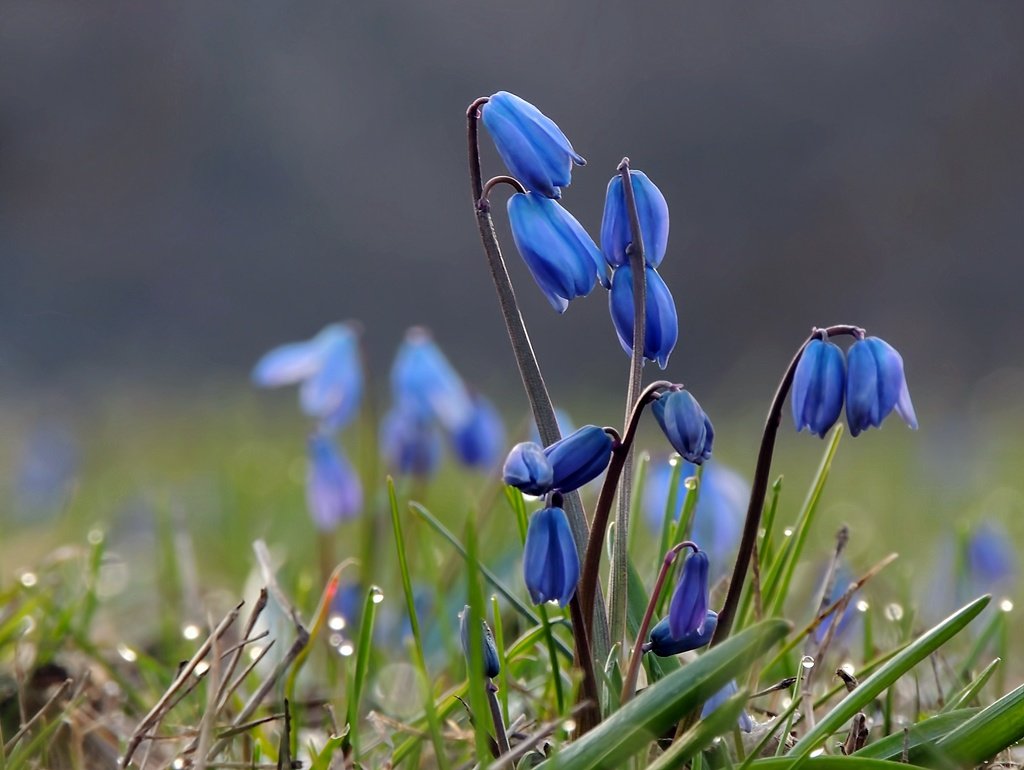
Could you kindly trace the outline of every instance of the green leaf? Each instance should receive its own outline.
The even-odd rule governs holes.
[[[967,684],[964,688],[952,696],[942,710],[942,712],[952,711],[960,708],[971,702],[977,695],[989,680],[1002,661],[997,657],[972,681]]]
[[[854,756],[833,756],[823,755],[815,757],[807,756],[794,762],[792,758],[784,757],[765,759],[754,762],[751,767],[757,770],[793,770],[798,765],[803,770],[907,770],[916,766],[908,764],[892,762],[884,760]]]
[[[989,759],[1009,746],[1024,738],[1024,684],[989,706],[940,739],[936,745],[937,750],[962,766],[975,766]]]
[[[749,693],[741,691],[724,702],[708,716],[700,720],[669,747],[664,753],[648,766],[646,770],[673,770],[681,767],[696,753],[707,747],[717,737],[730,732],[737,726],[738,719],[746,704]]]
[[[923,744],[930,745],[979,712],[981,709],[961,709],[940,714],[920,722],[910,727],[907,745],[910,751]],[[904,736],[902,731],[889,735],[855,752],[854,756],[882,759],[896,759],[901,756],[904,746]]]

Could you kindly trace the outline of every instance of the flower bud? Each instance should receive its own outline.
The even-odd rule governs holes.
[[[644,247],[646,265],[655,269],[662,261],[667,248],[669,228],[669,213],[667,203],[661,192],[643,172],[631,170],[630,176]],[[601,229],[601,247],[605,260],[613,267],[629,266],[630,260],[627,251],[633,240],[629,211],[626,202],[622,175],[617,174],[610,180],[607,190]]]
[[[707,553],[698,551],[689,556],[684,563],[681,576],[671,599],[669,607],[669,629],[672,638],[679,639],[694,632],[702,633],[706,624],[709,601],[709,586],[708,582],[709,564]]]
[[[882,422],[894,409],[911,429],[917,429],[918,424],[905,378],[903,360],[899,353],[887,343],[876,337],[870,337],[853,343],[848,352],[846,387],[846,413],[851,435],[856,436],[869,427],[880,427]]]
[[[657,362],[662,369],[666,368],[670,356],[678,340],[678,319],[674,300],[667,286],[655,269],[648,267],[644,269],[646,278],[644,344],[643,358]],[[634,309],[632,269],[626,264],[614,270],[609,298],[610,313],[620,343],[628,354],[632,354],[633,343]]]
[[[793,417],[798,432],[807,427],[811,432],[823,438],[838,419],[842,410],[846,381],[844,356],[840,348],[833,343],[814,338],[805,348],[800,358],[793,378],[791,402]]]
[[[516,488],[526,494],[534,496],[542,496],[551,490],[554,472],[548,457],[540,446],[531,442],[523,442],[514,446],[507,457],[503,469],[503,479],[506,484]]]
[[[665,617],[654,626],[650,633],[650,640],[646,649],[660,657],[667,657],[689,651],[699,649],[709,644],[717,627],[718,617],[717,613],[708,609],[703,628],[699,631],[695,630],[678,638],[672,636],[669,626],[669,618]]]
[[[673,448],[687,461],[699,465],[711,457],[714,433],[711,422],[696,400],[686,389],[665,392],[653,404],[651,408],[656,419]]]
[[[543,450],[553,469],[551,489],[564,493],[572,492],[600,475],[608,465],[614,444],[612,437],[603,429],[593,425],[587,425]]]
[[[533,602],[539,604],[548,601],[556,601],[563,607],[567,605],[575,590],[579,579],[580,567],[576,546],[564,510],[557,507],[547,507],[534,514],[529,523],[524,550],[523,569],[526,586]]]
[[[483,673],[489,679],[497,676],[500,672],[500,661],[491,629],[486,622],[482,620],[482,626],[480,634],[483,648],[481,657],[483,666]],[[460,638],[463,651],[468,664],[472,659],[470,646],[471,642],[469,625],[470,607],[466,605],[460,615]]]

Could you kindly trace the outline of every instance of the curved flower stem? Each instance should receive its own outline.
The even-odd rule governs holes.
[[[507,184],[515,189],[517,193],[527,194],[526,189],[519,180],[512,176],[506,175],[499,175],[488,180],[484,185],[482,189],[481,195],[477,202],[477,210],[486,209],[490,206],[488,198],[491,190],[499,184]]]
[[[647,607],[638,631],[635,643],[624,680],[621,696],[621,704],[625,704],[634,696],[640,663],[644,652],[644,644],[663,586],[667,579],[673,564],[679,552],[684,548],[689,547],[696,554],[699,550],[696,544],[691,541],[683,541],[669,550],[665,556],[652,590]]]
[[[792,384],[796,368],[808,344],[816,338],[847,335],[861,339],[865,333],[862,328],[850,325],[835,325],[820,329],[815,327],[792,359],[776,390],[766,421],[758,454],[744,528],[725,603],[719,615],[717,627],[710,646],[718,645],[729,636],[734,622],[746,575],[756,541],[768,485],[772,458],[783,406]]]
[[[632,350],[626,402],[626,421],[630,419],[630,411],[639,398],[642,382],[645,341],[646,292],[645,253],[638,212],[630,174],[630,162],[628,157],[624,157],[617,168],[623,179],[623,191],[630,222],[631,242],[628,252],[631,266],[634,310]],[[609,602],[609,633],[612,643],[622,643],[624,639],[628,583],[628,566],[629,520],[632,495],[633,467],[631,446],[626,447],[616,515],[616,531],[610,573]]]
[[[610,514],[628,453],[632,445],[643,409],[661,390],[678,386],[667,381],[656,381],[645,389],[635,403],[621,440],[614,448],[597,503],[586,549],[579,584],[579,591],[584,609],[584,619],[589,630],[594,620],[592,613],[594,603],[588,599],[598,591],[598,578],[601,554]]]

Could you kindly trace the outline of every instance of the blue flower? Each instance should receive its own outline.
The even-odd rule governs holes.
[[[669,225],[669,213],[667,203],[661,192],[643,172],[631,170],[630,175],[644,246],[646,265],[655,269],[662,261],[667,248]],[[630,264],[628,249],[633,240],[628,209],[626,204],[622,175],[616,175],[610,181],[607,190],[601,229],[601,248],[605,259],[613,268]]]
[[[710,458],[712,451],[714,432],[711,422],[696,400],[686,389],[665,392],[653,404],[651,408],[656,419],[673,448],[686,460],[698,465]]]
[[[492,632],[487,623],[482,621],[481,635],[482,647],[482,660],[484,675],[488,678],[496,677],[500,672],[500,661]],[[469,619],[470,613],[470,607],[466,605],[460,615],[460,638],[463,651],[468,664],[471,660]]]
[[[304,413],[321,421],[323,428],[333,430],[349,422],[358,409],[363,389],[363,376],[357,333],[351,324],[330,324],[309,341],[286,344],[273,349],[260,358],[252,372],[252,382],[261,387],[274,387],[300,383],[300,407]]]
[[[678,340],[678,319],[675,304],[669,289],[656,270],[648,266],[645,270],[646,281],[645,310],[644,358],[657,362],[662,369],[666,368],[670,356]],[[619,341],[628,354],[632,354],[634,314],[632,271],[628,264],[614,269],[609,297],[610,313]]]
[[[992,522],[983,522],[966,537],[965,581],[970,585],[967,589],[970,596],[1007,588],[1012,585],[1017,573],[1017,558],[1012,539],[1003,527]]]
[[[455,432],[467,425],[473,416],[473,403],[462,380],[430,335],[428,331],[420,327],[414,327],[408,330],[395,358],[391,372],[391,383],[394,400],[403,410],[416,412],[424,420],[435,419],[448,431]]]
[[[406,405],[398,405],[390,410],[382,420],[379,437],[381,453],[390,469],[396,473],[418,476],[429,476],[436,470],[441,458],[442,448],[441,435],[430,417]]]
[[[800,358],[793,378],[791,402],[793,417],[798,432],[807,427],[811,432],[823,438],[839,418],[842,409],[846,384],[846,375],[844,357],[840,348],[833,343],[814,338],[806,347]]]
[[[517,248],[538,285],[556,311],[563,313],[572,299],[589,294],[598,278],[607,285],[606,270],[598,248],[579,222],[557,202],[534,193],[516,193],[509,198],[507,206],[510,225]]]
[[[684,563],[681,576],[671,599],[669,607],[669,627],[672,638],[679,639],[695,631],[699,634],[703,631],[709,607],[709,561],[705,551],[699,551],[688,556]]]
[[[727,700],[738,693],[738,688],[734,679],[728,684],[706,701],[703,707],[701,715],[701,719],[705,719],[722,705]],[[752,731],[754,727],[754,721],[744,709],[741,713],[738,719],[738,725],[741,731],[748,733]]]
[[[848,352],[846,391],[846,413],[851,435],[855,436],[869,427],[880,427],[882,422],[894,409],[911,429],[917,429],[918,424],[907,386],[902,358],[898,352],[887,343],[876,337],[870,337],[853,343]]]
[[[552,490],[568,493],[581,487],[601,474],[609,463],[614,444],[612,437],[603,429],[593,425],[587,425],[546,448],[544,452],[553,469]]]
[[[330,531],[342,522],[355,516],[362,507],[362,489],[357,475],[349,462],[328,436],[318,432],[311,435],[308,442],[309,462],[306,490],[308,507],[317,528],[322,531]]]
[[[503,467],[503,479],[506,484],[532,496],[542,496],[551,490],[554,476],[553,468],[544,451],[540,446],[531,442],[523,442],[514,446],[508,455]]]
[[[564,510],[557,507],[547,507],[535,513],[529,523],[524,550],[523,569],[525,582],[532,601],[537,604],[555,600],[563,607],[567,605],[575,590],[579,577],[580,568],[576,546]]]
[[[659,657],[667,657],[689,651],[699,649],[709,644],[717,627],[718,617],[717,612],[708,609],[702,630],[694,630],[678,638],[673,637],[670,630],[670,622],[668,617],[664,618],[656,624],[650,633],[650,642],[644,647]]]
[[[490,469],[497,463],[505,444],[505,431],[501,416],[491,402],[481,395],[475,394],[471,398],[472,410],[469,420],[451,434],[451,443],[457,459],[464,465],[471,468]]]
[[[481,111],[482,120],[493,140],[499,154],[510,172],[530,190],[553,199],[560,198],[562,188],[570,185],[572,165],[585,166],[585,159],[574,151],[569,141],[555,123],[528,102],[508,92],[501,91],[492,95]]]

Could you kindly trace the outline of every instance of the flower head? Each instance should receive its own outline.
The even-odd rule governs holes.
[[[399,404],[391,409],[382,420],[379,437],[381,453],[390,469],[395,473],[419,476],[428,476],[433,474],[440,462],[442,450],[441,436],[434,422],[427,416],[406,404]]]
[[[903,360],[899,353],[887,343],[876,337],[868,337],[853,343],[848,352],[846,387],[846,413],[851,435],[856,436],[869,427],[880,427],[881,423],[894,409],[911,429],[916,429],[918,424],[905,378]]]
[[[672,446],[685,460],[699,465],[711,457],[714,433],[711,422],[694,397],[686,389],[665,392],[652,405],[652,411],[658,423]]]
[[[462,428],[473,418],[473,403],[461,378],[427,331],[419,326],[408,330],[395,358],[391,372],[391,382],[394,401],[407,411],[416,411],[423,419],[436,419],[446,430],[454,432]]]
[[[362,491],[359,479],[349,462],[328,436],[318,432],[310,436],[308,443],[309,461],[306,490],[307,504],[315,524],[322,531],[329,531],[342,522],[355,516],[362,508]]]
[[[536,605],[548,601],[556,601],[563,607],[567,605],[575,590],[579,577],[580,567],[576,546],[564,510],[558,507],[547,507],[532,515],[528,528],[525,545],[523,563],[524,579],[532,600]]]
[[[646,281],[644,343],[644,358],[657,362],[662,369],[666,368],[670,356],[678,340],[678,319],[674,300],[667,286],[655,269],[648,266],[645,270]],[[614,270],[609,298],[610,313],[620,343],[627,353],[632,354],[634,317],[633,282],[631,266],[624,265]]]
[[[630,176],[644,247],[646,265],[653,268],[658,266],[663,260],[667,247],[669,227],[669,213],[667,203],[661,192],[643,172],[630,170]],[[631,264],[627,251],[633,240],[622,175],[615,175],[608,184],[601,230],[601,251],[610,266],[619,267]]]
[[[793,417],[798,432],[805,428],[823,438],[838,419],[842,410],[846,381],[845,361],[841,349],[833,343],[815,338],[805,348],[800,358],[793,378],[791,402]]]
[[[582,226],[571,214],[555,201],[534,193],[516,193],[509,198],[507,206],[510,225],[517,248],[538,285],[556,311],[563,313],[572,299],[589,294],[598,279],[607,284],[606,271],[599,250]]]
[[[681,576],[671,599],[669,609],[669,628],[672,638],[679,639],[693,632],[702,633],[706,622],[709,602],[709,586],[708,581],[709,563],[707,555],[704,551],[698,551],[685,558]]]
[[[542,496],[551,490],[554,476],[554,470],[543,449],[538,445],[531,442],[523,442],[514,446],[508,455],[503,467],[503,479],[505,483],[529,495]]]
[[[486,621],[481,622],[482,661],[484,675],[488,678],[496,677],[500,672],[500,662],[492,632]],[[469,625],[470,607],[466,605],[460,615],[460,638],[463,651],[468,664],[472,659],[470,646],[471,642]]]
[[[650,632],[650,639],[646,649],[661,657],[667,657],[689,651],[699,649],[709,644],[717,627],[718,615],[714,610],[708,610],[701,630],[694,630],[677,638],[672,636],[670,629],[670,621],[667,616],[657,623]]]
[[[551,489],[566,493],[572,492],[595,478],[603,472],[609,463],[614,445],[612,437],[602,428],[592,425],[587,425],[549,446],[544,451],[553,470]]]
[[[492,403],[481,395],[475,394],[471,397],[472,409],[469,420],[451,434],[451,444],[457,459],[464,465],[471,468],[489,469],[497,462],[505,445],[505,431],[501,417]]]
[[[530,103],[508,92],[500,91],[491,96],[481,111],[482,120],[493,140],[499,154],[510,172],[530,190],[546,197],[556,199],[560,197],[562,188],[570,185],[572,165],[585,165],[585,159],[574,151],[569,141],[556,124]]]

